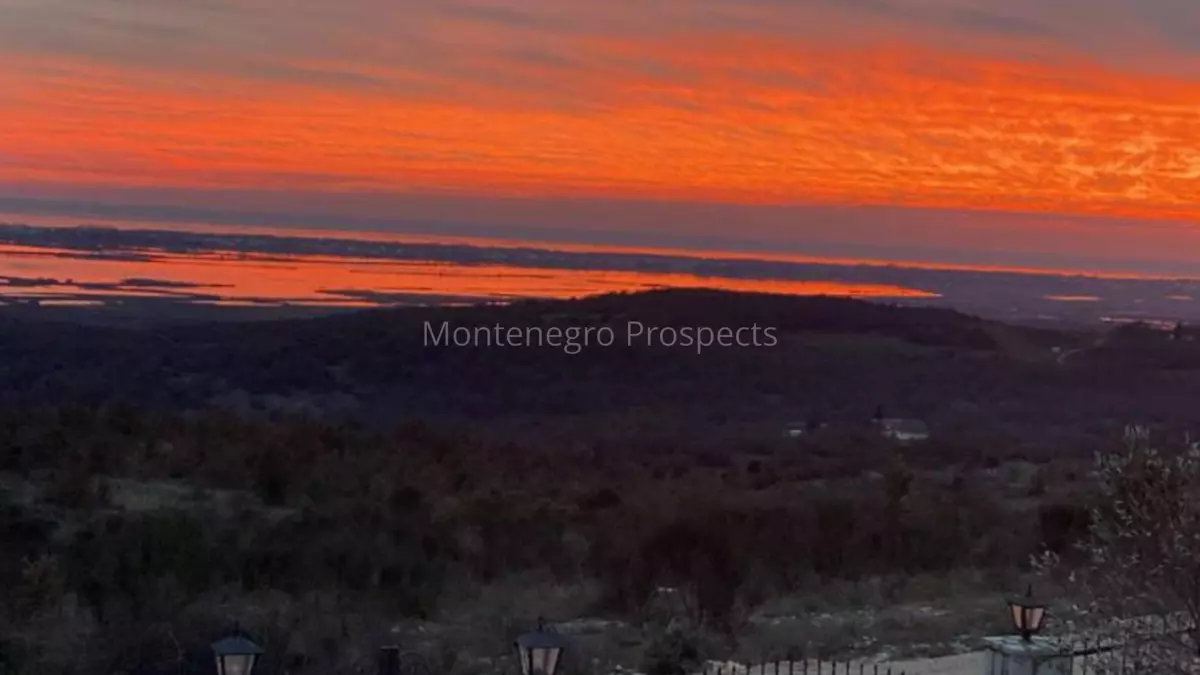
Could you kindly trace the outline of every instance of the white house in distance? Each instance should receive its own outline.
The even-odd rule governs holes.
[[[784,431],[784,437],[793,439],[803,437],[808,432],[807,423],[801,422],[794,422],[785,426]]]
[[[927,440],[930,435],[929,429],[924,421],[917,419],[895,418],[883,418],[876,421],[882,435],[887,438],[903,443]]]
[[[784,438],[795,439],[810,435],[825,429],[827,425],[815,418],[804,421],[794,421],[786,425],[783,432]]]

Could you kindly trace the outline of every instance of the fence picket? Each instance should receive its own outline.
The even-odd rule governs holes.
[[[786,670],[778,658],[764,659],[760,661],[741,664],[730,661],[709,662],[699,671],[700,675],[856,675],[878,675],[908,675],[907,671],[897,669],[889,663],[870,662],[857,659],[828,659],[820,657],[813,658],[805,654],[797,655],[789,649]],[[1097,652],[1115,650],[1115,646],[1094,645],[1085,639],[1075,644],[1073,649],[1064,653],[1072,658],[1072,675],[1095,675],[1095,670],[1090,661]],[[801,659],[799,668],[796,662],[797,658]]]
[[[1182,639],[1187,644],[1193,640],[1186,617],[1168,613],[1160,613],[1129,620],[1121,625],[1127,627],[1119,638],[1105,637],[1100,633],[1070,637],[1065,635],[1055,657],[1069,659],[1070,675],[1139,675],[1148,665],[1146,651],[1155,641],[1167,639]],[[853,675],[857,662],[857,675],[908,675],[906,670],[900,670],[886,663],[872,663],[868,670],[866,660],[812,658],[806,653],[798,655],[792,647],[787,652],[788,666],[785,671],[777,658],[743,666],[727,662],[719,664],[708,664],[700,671],[702,675]],[[987,670],[991,674],[1007,675],[1010,665],[1007,659],[998,659],[992,652]],[[796,668],[796,658],[802,659],[800,668]]]

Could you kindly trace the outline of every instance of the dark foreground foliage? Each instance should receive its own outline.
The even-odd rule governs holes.
[[[0,580],[7,640],[3,658],[37,665],[37,672],[114,672],[150,658],[171,659],[172,641],[193,642],[220,629],[248,597],[275,597],[275,609],[321,593],[393,618],[431,616],[448,585],[493,582],[521,572],[541,572],[566,582],[593,580],[603,590],[598,612],[636,617],[662,586],[677,589],[691,624],[732,632],[744,608],[810,582],[884,574],[1017,567],[1045,541],[1063,550],[1084,524],[1082,508],[1042,498],[1014,506],[982,481],[988,470],[965,467],[941,475],[915,470],[899,450],[870,439],[835,439],[860,456],[880,458],[875,472],[813,482],[799,453],[822,450],[820,443],[713,463],[679,448],[668,467],[654,454],[575,452],[484,443],[465,435],[411,423],[384,433],[309,419],[247,420],[222,412],[177,414],[118,407],[39,408],[0,410],[0,472],[8,476],[0,512]],[[283,653],[314,660],[323,648],[284,646]],[[72,671],[56,661],[68,655],[89,667]],[[53,640],[43,633],[47,625],[60,626]],[[65,655],[54,640],[74,645]]]

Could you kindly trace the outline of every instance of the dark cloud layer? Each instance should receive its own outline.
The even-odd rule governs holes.
[[[477,199],[359,194],[320,194],[292,195],[260,191],[126,190],[97,199],[70,200],[33,196],[0,198],[0,221],[52,216],[82,225],[109,221],[230,225],[391,232],[640,247],[677,247],[738,252],[771,252],[840,258],[859,258],[1003,266],[1038,266],[1053,269],[1094,269],[1099,271],[1199,275],[1200,269],[1190,252],[1200,248],[1200,232],[1186,222],[1149,223],[1128,219],[891,207],[809,206],[776,207],[648,202],[631,200]],[[1106,244],[1079,251],[1080,236],[1099,237]],[[960,236],[947,238],[946,231],[956,231]],[[561,227],[568,217],[572,227]]]
[[[550,0],[297,0],[286,3],[239,0],[0,0],[0,52],[88,57],[131,65],[153,64],[159,68],[222,70],[238,76],[237,68],[255,63],[257,74],[277,79],[329,83],[327,71],[297,67],[295,61],[344,61],[352,68],[365,65],[392,67],[435,75],[463,76],[443,67],[468,55],[482,60],[504,51],[559,67],[583,66],[575,56],[576,38],[619,40],[717,31],[832,40],[912,40],[959,45],[995,38],[1019,42],[1010,48],[1022,52],[1021,40],[1092,55],[1117,63],[1177,69],[1200,48],[1200,4],[1189,0],[797,0],[668,0],[652,3],[619,0],[591,3]],[[343,76],[345,85],[374,85],[372,79]]]

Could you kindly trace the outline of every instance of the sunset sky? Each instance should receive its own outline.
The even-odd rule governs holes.
[[[903,259],[1200,272],[1197,214],[1200,197],[1200,3],[1195,0],[216,0],[0,0],[0,213],[102,214],[117,217],[217,220],[633,244],[779,250],[822,255],[888,255]]]

